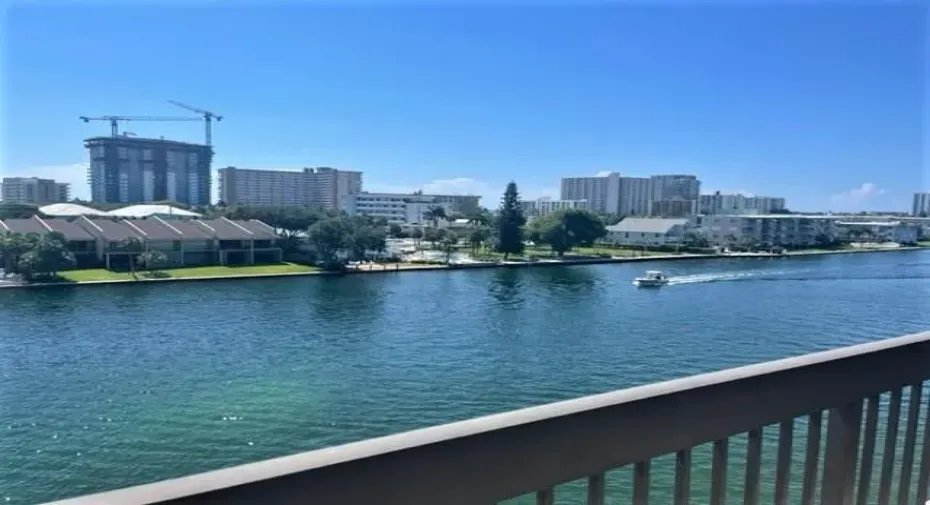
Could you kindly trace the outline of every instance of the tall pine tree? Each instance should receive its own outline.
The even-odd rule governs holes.
[[[523,228],[526,223],[526,219],[521,208],[518,190],[515,182],[511,181],[507,186],[501,201],[497,223],[498,233],[496,248],[499,252],[503,253],[505,261],[510,254],[521,254],[524,249],[524,242]]]

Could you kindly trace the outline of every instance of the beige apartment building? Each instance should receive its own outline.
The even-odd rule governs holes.
[[[283,206],[294,205],[319,206],[329,209],[338,209],[343,207],[348,196],[360,193],[362,188],[362,173],[357,171],[346,171],[328,167],[306,168],[299,170],[268,170],[227,167],[219,170],[219,200],[228,205],[256,205]]]
[[[56,182],[55,180],[30,177],[11,177],[5,178],[0,183],[0,199],[5,203],[31,204],[40,206],[54,203],[67,202],[70,198],[70,184]]]

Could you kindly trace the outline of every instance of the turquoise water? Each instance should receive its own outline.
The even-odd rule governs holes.
[[[528,269],[427,272],[358,276],[77,288],[65,290],[0,290],[0,502],[26,504],[157,480],[491,413],[697,373],[930,329],[930,251],[783,259],[713,260]],[[674,276],[674,285],[656,290],[635,289],[629,281],[646,269],[659,268]]]

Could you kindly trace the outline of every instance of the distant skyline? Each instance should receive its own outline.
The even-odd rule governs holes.
[[[322,4],[224,5],[13,4],[4,17],[3,148],[0,176],[39,176],[71,183],[74,197],[87,198],[85,137],[109,134],[107,123],[78,121],[78,116],[121,115],[187,116],[192,114],[167,103],[171,98],[227,116],[214,126],[215,166],[279,169],[325,166],[364,172],[365,190],[479,194],[486,206],[495,207],[507,181],[516,180],[525,198],[559,197],[559,178],[613,171],[632,176],[689,172],[701,177],[704,190],[786,197],[792,210],[907,210],[914,192],[930,190],[927,156],[928,10],[917,2],[876,5],[820,3],[754,6],[608,3],[577,6],[558,1],[541,6],[507,5],[404,7]],[[122,127],[141,136],[203,142],[201,123],[126,123]]]

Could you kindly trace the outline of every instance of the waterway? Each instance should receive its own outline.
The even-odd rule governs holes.
[[[462,271],[413,272],[355,276],[0,291],[0,503],[27,504],[157,480],[491,413],[712,370],[905,334],[930,328],[930,250],[785,259],[702,260],[661,263]],[[647,268],[663,269],[674,278],[672,285],[656,290],[636,289],[630,282]],[[560,501],[573,502],[578,493],[566,493]]]

